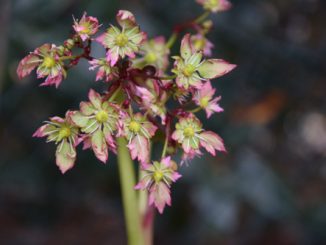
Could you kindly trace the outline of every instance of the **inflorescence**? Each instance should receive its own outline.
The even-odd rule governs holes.
[[[205,130],[200,120],[194,114],[204,109],[208,119],[214,113],[218,113],[224,111],[218,103],[222,96],[216,96],[210,80],[221,76],[233,70],[236,66],[223,60],[209,58],[213,45],[206,37],[213,23],[205,19],[209,13],[227,10],[231,4],[225,0],[197,0],[206,11],[203,16],[176,28],[171,38],[167,41],[161,36],[148,39],[146,33],[141,30],[132,13],[121,9],[116,16],[117,26],[112,25],[103,33],[94,38],[101,26],[97,18],[84,14],[80,20],[74,19],[73,28],[74,34],[61,45],[45,44],[37,48],[27,56],[21,60],[17,69],[18,77],[23,78],[36,69],[37,78],[45,78],[41,86],[53,85],[57,88],[67,76],[67,71],[77,65],[81,59],[87,59],[90,65],[89,70],[97,70],[95,81],[107,82],[108,90],[99,93],[91,89],[88,95],[89,101],[82,101],[78,110],[68,110],[64,118],[53,116],[34,133],[33,137],[46,137],[48,142],[53,142],[57,145],[56,154],[56,163],[63,174],[74,166],[76,158],[76,148],[82,141],[84,149],[91,149],[101,162],[107,163],[109,151],[116,153],[117,149],[116,137],[125,137],[132,159],[137,159],[141,169],[145,172],[144,176],[134,188],[149,191],[149,205],[155,205],[161,214],[166,204],[171,206],[170,186],[182,176],[177,172],[178,166],[171,158],[178,152],[182,153],[182,163],[202,154],[203,148],[215,157],[216,151],[226,152],[222,139],[214,132]],[[185,34],[181,41],[180,54],[170,57],[170,49],[181,30],[193,28],[196,34]],[[163,151],[161,159],[157,161],[150,161],[150,149],[153,139],[157,135],[163,136],[154,139],[162,142]],[[105,57],[95,58],[90,55],[93,41],[100,43],[105,49],[106,53]],[[80,54],[75,54],[77,50],[82,50]],[[171,57],[175,62],[170,65]]]

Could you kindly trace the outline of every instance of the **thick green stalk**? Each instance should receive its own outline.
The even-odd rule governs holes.
[[[122,195],[124,209],[126,228],[127,229],[128,243],[130,245],[143,245],[144,241],[143,234],[141,226],[141,217],[139,211],[138,200],[136,191],[134,189],[136,182],[135,170],[133,165],[133,161],[131,160],[129,152],[127,148],[127,141],[123,138],[117,138],[118,146],[118,160],[120,179]]]
[[[147,191],[139,191],[139,200],[138,198],[139,204],[139,210],[142,215],[144,215],[146,212],[148,204],[148,195]],[[145,171],[141,170],[141,167],[139,167],[139,180],[141,180],[146,173]]]
[[[142,223],[142,228],[144,243],[144,245],[152,245],[153,243],[154,221],[154,217],[155,211],[154,213],[153,207],[148,205],[148,192],[147,190],[143,190],[139,192],[138,202],[139,204],[139,209],[141,217]],[[142,170],[142,168],[139,164],[139,180],[144,179],[142,178],[146,175],[146,171]],[[152,144],[150,144],[149,159],[151,159]]]
[[[144,241],[144,245],[152,245],[153,243],[153,236],[154,226],[153,228],[154,222],[154,212],[153,207],[149,206],[148,205],[148,192],[143,190],[139,192],[139,208],[141,216],[142,222],[142,229]],[[140,169],[139,167],[139,179],[142,179],[146,172]]]

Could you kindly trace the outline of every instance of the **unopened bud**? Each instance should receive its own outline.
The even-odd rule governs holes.
[[[62,46],[58,46],[57,49],[59,55],[62,56],[63,56],[65,52],[65,48]]]
[[[64,43],[65,47],[69,49],[72,49],[75,43],[73,39],[67,39]]]
[[[208,20],[204,22],[203,23],[202,25],[205,30],[205,31],[209,31],[213,26],[213,24],[212,20]]]

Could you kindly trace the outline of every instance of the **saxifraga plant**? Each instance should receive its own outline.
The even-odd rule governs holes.
[[[40,86],[59,86],[70,70],[77,65],[81,59],[85,59],[90,63],[89,71],[97,70],[95,81],[104,81],[109,87],[100,93],[90,89],[88,96],[89,101],[82,101],[78,110],[68,110],[64,117],[53,116],[34,133],[33,137],[46,137],[47,142],[54,142],[56,146],[56,163],[63,174],[74,166],[77,154],[76,147],[83,142],[83,149],[91,149],[98,160],[106,164],[109,151],[117,154],[128,238],[129,244],[152,244],[152,229],[155,206],[161,214],[166,205],[171,205],[170,191],[172,183],[176,182],[181,176],[178,172],[178,166],[202,154],[203,148],[215,157],[216,151],[226,152],[223,141],[215,132],[204,130],[200,120],[194,115],[198,112],[204,110],[208,119],[214,113],[218,113],[224,111],[218,104],[222,96],[214,97],[215,91],[212,87],[210,80],[222,76],[236,67],[220,59],[205,58],[210,56],[213,45],[206,37],[212,27],[212,21],[207,19],[210,14],[229,9],[232,5],[226,0],[196,0],[205,9],[204,13],[193,20],[176,26],[167,42],[162,35],[149,39],[137,24],[133,14],[125,10],[118,11],[116,18],[118,26],[112,25],[101,34],[95,37],[101,27],[97,18],[84,14],[80,20],[74,20],[73,26],[74,34],[60,46],[47,43],[37,48],[21,60],[17,69],[18,77],[23,78],[36,69],[37,78],[46,78]],[[179,54],[170,56],[170,49],[175,43],[180,35],[185,29],[193,32],[183,36]],[[96,58],[92,56],[92,44],[95,40],[105,48],[106,53],[104,57]],[[150,156],[151,145],[161,144],[163,149],[160,159],[152,160]],[[178,152],[182,152],[182,160],[179,165],[172,159]],[[140,173],[136,175],[132,160],[138,160]],[[174,63],[170,66],[171,57]],[[142,190],[138,194],[135,190]]]

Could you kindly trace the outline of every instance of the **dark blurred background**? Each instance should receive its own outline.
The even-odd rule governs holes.
[[[326,244],[326,113],[325,93],[326,89],[326,0],[233,0],[234,7],[230,11],[213,16],[215,27],[209,37],[216,47],[214,56],[225,59],[239,66],[230,74],[213,82],[218,91],[223,97],[221,104],[225,111],[206,122],[205,128],[218,132],[224,139],[229,153],[215,158],[207,156],[195,160],[188,166],[181,169],[183,177],[173,188],[173,206],[165,210],[164,215],[156,215],[155,244],[269,244],[274,245],[309,244]],[[38,86],[39,82],[33,75],[19,82],[15,73],[19,60],[36,47],[46,42],[62,43],[71,31],[72,15],[79,18],[84,10],[96,17],[106,26],[114,20],[114,16],[118,9],[127,9],[133,12],[141,26],[151,36],[162,34],[168,37],[174,24],[188,20],[202,10],[193,0],[95,0],[91,1],[65,0],[0,0],[0,7],[0,177],[0,244],[126,244],[116,159],[112,155],[107,165],[100,164],[90,151],[79,151],[76,167],[62,176],[54,163],[54,146],[31,136],[37,127],[50,116],[61,115],[68,109],[77,109],[80,101],[86,99],[88,89],[102,86],[93,82],[95,74],[88,71],[86,62],[82,62],[78,69],[72,70],[59,89]],[[98,47],[95,52],[103,51]]]

